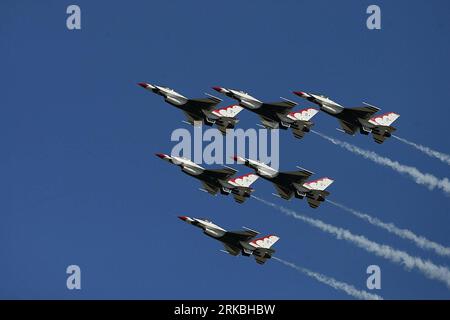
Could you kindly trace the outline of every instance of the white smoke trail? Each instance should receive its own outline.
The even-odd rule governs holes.
[[[345,206],[327,199],[326,201],[343,210],[350,213],[355,216],[359,218],[368,222],[373,225],[381,228],[404,239],[412,241],[414,244],[423,249],[431,250],[439,255],[443,256],[450,257],[450,247],[446,247],[440,244],[430,240],[422,236],[418,235],[411,231],[407,229],[402,229],[396,226],[392,223],[387,223],[382,221],[377,218]]]
[[[428,147],[412,142],[394,135],[391,136],[394,137],[394,138],[421,151],[431,157],[432,157],[436,158],[445,163],[450,166],[450,155],[440,152],[434,150]]]
[[[304,222],[334,236],[339,240],[345,240],[369,252],[398,264],[404,265],[408,269],[416,269],[427,277],[431,279],[440,281],[446,284],[450,289],[450,271],[447,267],[436,265],[432,262],[428,260],[425,261],[418,257],[412,256],[403,251],[395,249],[389,246],[372,241],[361,235],[354,235],[348,230],[324,223],[323,221],[298,214],[294,211],[270,202],[252,195],[253,198],[288,215]]]
[[[308,276],[337,290],[342,291],[349,295],[358,299],[365,300],[384,300],[380,295],[372,294],[366,291],[357,289],[353,286],[344,282],[341,282],[325,275],[315,272],[303,267],[298,266],[293,263],[289,262],[273,256],[272,259],[274,259],[285,265],[305,274]]]
[[[430,191],[438,187],[448,195],[450,195],[450,180],[447,178],[440,179],[433,175],[428,173],[423,173],[414,167],[401,164],[386,157],[383,157],[374,152],[360,148],[349,143],[338,140],[338,139],[329,137],[324,134],[311,130],[312,132],[333,143],[355,154],[359,155],[376,163],[390,168],[400,173],[409,175],[417,184],[427,186]]]

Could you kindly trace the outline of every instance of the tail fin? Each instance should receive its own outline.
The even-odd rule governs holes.
[[[290,112],[287,116],[293,120],[297,120],[308,121],[315,115],[319,112],[317,109],[311,108],[307,108],[292,112]]]
[[[290,119],[294,121],[291,125],[293,136],[300,139],[307,133],[314,124],[310,119],[319,112],[317,109],[311,108],[307,108],[297,111],[291,112],[286,116]]]
[[[243,109],[244,108],[238,105],[231,105],[229,106],[213,110],[212,113],[217,116],[219,117],[223,117],[232,118],[236,117],[238,113],[240,113]]]
[[[270,235],[250,241],[249,244],[255,248],[252,252],[256,262],[261,265],[265,263],[267,259],[270,259],[275,252],[275,250],[270,248],[280,239],[278,236],[273,235]]]
[[[319,206],[321,202],[325,201],[325,199],[330,193],[324,190],[335,181],[329,178],[325,177],[317,180],[306,182],[302,186],[310,190],[306,194],[307,200],[310,207],[315,208]]]
[[[303,184],[304,187],[311,190],[318,190],[322,191],[324,190],[334,182],[335,181],[327,177],[326,177],[315,180],[307,182]]]
[[[250,173],[235,178],[229,179],[228,182],[233,185],[239,187],[247,187],[247,188],[259,178],[256,174]]]
[[[253,247],[260,248],[268,249],[272,247],[280,238],[278,236],[274,235],[267,235],[267,236],[259,238],[249,242],[249,244],[253,246]]]
[[[375,125],[386,126],[390,126],[393,122],[397,120],[397,119],[400,115],[396,113],[392,112],[389,112],[381,115],[377,115],[373,117],[368,120],[369,122]]]

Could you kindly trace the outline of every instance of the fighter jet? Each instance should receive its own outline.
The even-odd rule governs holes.
[[[259,116],[264,127],[270,129],[285,129],[292,128],[293,135],[297,138],[302,138],[306,132],[309,132],[311,127],[315,124],[310,120],[319,110],[312,108],[308,108],[296,111],[291,111],[292,108],[297,105],[297,103],[281,97],[282,101],[269,103],[263,102],[251,96],[247,92],[219,87],[213,87],[213,89],[235,100],[239,101],[239,105],[255,113]]]
[[[236,117],[239,112],[244,109],[238,105],[231,105],[226,107],[215,109],[215,108],[222,100],[209,94],[207,98],[189,99],[169,88],[150,84],[143,82],[137,84],[146,89],[164,97],[165,101],[183,111],[187,118],[187,123],[193,125],[201,124],[201,122],[208,126],[212,126],[215,124],[222,134],[226,134],[226,129],[230,129],[235,127],[239,120]]]
[[[203,233],[223,243],[226,253],[235,256],[239,255],[240,253],[244,256],[248,256],[253,255],[258,264],[264,264],[266,260],[271,258],[275,251],[271,247],[274,243],[278,241],[279,237],[274,235],[270,235],[256,239],[252,239],[260,233],[258,232],[244,227],[244,230],[234,231],[227,231],[211,222],[206,219],[191,218],[184,216],[179,216],[180,219],[190,224],[203,229]]]
[[[362,103],[366,106],[353,108],[346,108],[339,104],[322,95],[313,94],[299,91],[292,92],[293,93],[314,103],[320,106],[321,110],[330,115],[337,118],[343,131],[348,134],[354,135],[358,129],[361,134],[367,135],[371,132],[375,141],[379,144],[383,143],[386,138],[390,137],[392,132],[393,132],[397,129],[390,125],[401,115],[391,112],[379,115],[373,115],[381,109],[364,102]]]
[[[297,167],[301,170],[288,172],[279,172],[271,167],[259,161],[248,159],[242,157],[234,156],[233,159],[239,163],[241,163],[255,170],[255,173],[266,180],[272,182],[278,194],[273,194],[283,199],[289,200],[294,196],[299,199],[306,197],[310,207],[317,208],[325,199],[330,193],[324,190],[335,181],[327,177],[311,181],[306,180],[314,173],[299,167]]]
[[[185,173],[201,181],[203,188],[199,190],[215,195],[220,191],[221,194],[226,195],[233,194],[235,201],[239,203],[243,203],[248,198],[254,190],[249,186],[258,179],[257,175],[251,173],[237,177],[231,178],[237,171],[232,168],[226,167],[219,169],[205,169],[197,164],[186,158],[166,155],[167,154],[156,154],[159,158],[181,167],[181,170]]]

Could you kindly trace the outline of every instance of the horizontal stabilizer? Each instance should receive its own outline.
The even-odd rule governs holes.
[[[204,182],[202,182],[202,186],[204,187],[199,189],[199,190],[210,194],[212,195],[216,195],[218,193],[219,189],[218,187],[208,183]]]
[[[315,199],[307,198],[307,201],[310,207],[316,209],[314,208],[318,208],[321,203],[322,202]]]
[[[247,196],[243,196],[243,195],[236,194],[235,196],[234,194],[234,198],[237,203],[241,204],[245,202],[248,198]]]

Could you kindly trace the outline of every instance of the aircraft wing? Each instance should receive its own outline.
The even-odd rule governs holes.
[[[184,113],[187,119],[187,123],[188,122],[193,125],[194,125],[194,122],[201,122],[203,121],[203,117],[200,117],[198,114],[190,113],[186,111],[184,111]]]
[[[279,126],[279,121],[275,121],[271,119],[261,115],[259,115],[261,122],[264,127],[268,129],[277,129]]]
[[[234,175],[234,174],[238,171],[231,168],[224,168],[220,169],[207,169],[202,172],[205,174],[214,177],[218,179],[227,179]]]
[[[275,188],[277,192],[280,197],[287,200],[291,199],[294,194],[294,190],[285,186],[294,183],[301,184],[307,180],[313,173],[306,170],[298,170],[300,171],[280,172],[277,177],[281,180],[283,185],[274,184]]]
[[[259,109],[264,110],[260,115],[261,121],[264,127],[271,129],[275,129],[279,127],[279,123],[281,119],[279,121],[279,114],[287,115],[293,107],[298,104],[287,99],[282,101],[277,102],[263,103],[262,104]]]
[[[241,249],[239,247],[233,246],[229,244],[227,244],[223,243],[225,251],[231,255],[236,256],[240,253]]]
[[[292,183],[299,183],[303,182],[309,178],[313,173],[309,171],[302,169],[300,170],[294,171],[280,172],[278,173],[278,177],[284,181],[286,181]]]
[[[266,259],[270,259],[275,251],[275,250],[270,249],[266,248],[257,248],[254,252],[253,254],[257,263],[262,265],[263,264],[268,260]]]
[[[374,115],[372,114],[374,114],[380,110],[380,109],[374,106],[368,105],[365,106],[353,108],[349,108],[343,109],[346,111],[345,112],[353,114],[360,118],[367,119],[368,119]]]
[[[184,109],[188,109],[192,108],[194,110],[203,109],[211,111],[222,101],[221,99],[212,96],[205,98],[193,99],[189,99],[184,106]]]
[[[354,135],[355,133],[358,129],[359,128],[355,125],[342,120],[339,120],[339,122],[341,126],[342,130],[344,130],[346,134]]]
[[[294,191],[291,189],[286,188],[278,185],[276,184],[274,184],[275,189],[276,189],[279,196],[284,199],[287,200],[291,199],[294,194]]]
[[[285,113],[298,104],[294,102],[289,100],[283,100],[283,101],[264,103],[262,104],[260,108],[263,108],[270,112],[279,113]]]
[[[219,187],[215,186],[205,182],[202,182],[202,185],[205,191],[212,195],[216,195],[219,190]]]
[[[247,241],[247,242],[259,234],[259,232],[253,230],[247,229],[245,230],[231,231],[227,231],[226,233],[226,237],[227,239],[231,239],[234,241]]]

